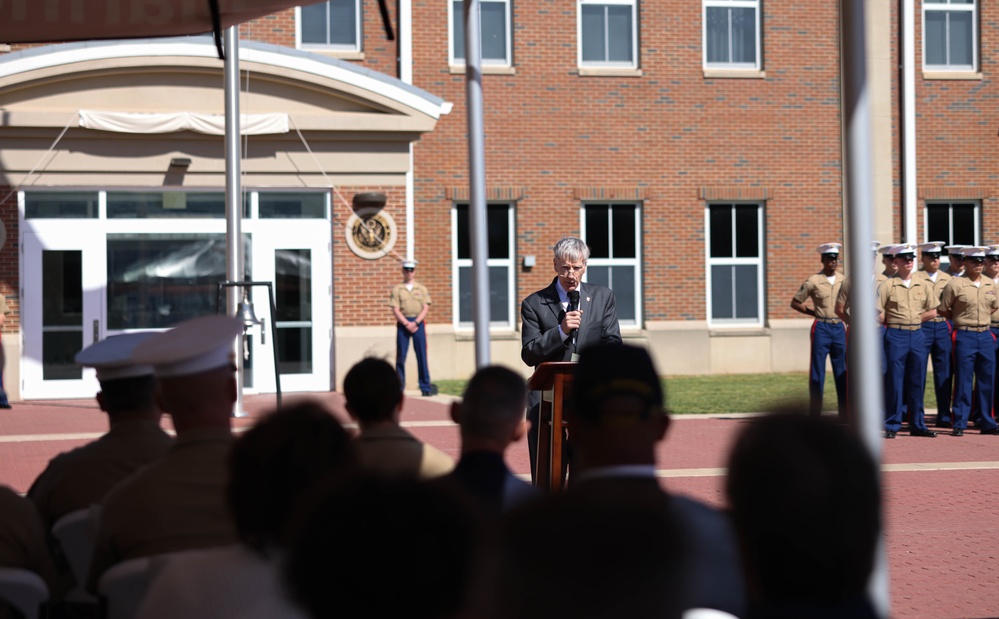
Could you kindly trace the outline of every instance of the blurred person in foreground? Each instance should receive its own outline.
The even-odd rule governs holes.
[[[404,400],[398,375],[393,367],[383,360],[370,357],[360,361],[350,369],[344,379],[343,388],[347,413],[358,423],[360,431],[353,441],[359,467],[365,473],[392,479],[425,480],[439,477],[450,472],[454,467],[454,461],[441,451],[420,441],[399,424]]]
[[[101,513],[87,585],[87,590],[97,593],[100,577],[109,567],[125,560],[192,549],[231,544],[236,541],[236,532],[225,504],[224,493],[228,471],[227,461],[232,443],[231,417],[236,399],[236,383],[232,352],[236,336],[242,333],[243,325],[238,319],[222,315],[210,315],[189,320],[139,343],[131,355],[134,363],[152,365],[154,369],[156,401],[160,409],[171,416],[178,437],[164,456],[148,465],[113,488],[101,504]]]
[[[442,482],[455,484],[470,495],[489,515],[498,516],[516,506],[541,497],[541,493],[528,483],[513,475],[504,461],[504,454],[510,445],[521,440],[526,432],[525,408],[527,399],[526,383],[520,375],[505,367],[489,366],[476,372],[467,385],[462,400],[451,404],[451,418],[460,426],[461,442],[461,456],[453,472],[441,478]]]
[[[737,439],[729,460],[726,490],[740,546],[750,604],[746,619],[781,619],[801,617],[820,619],[874,619],[876,615],[865,593],[880,532],[880,495],[876,464],[861,441],[848,429],[828,419],[808,417],[803,406],[801,412],[784,412],[752,420]]]
[[[578,475],[568,491],[612,506],[640,500],[646,505],[659,505],[667,520],[676,520],[691,549],[684,572],[687,576],[685,608],[702,608],[719,610],[738,616],[743,610],[744,595],[735,539],[731,524],[725,514],[700,502],[664,491],[656,476],[655,449],[665,437],[671,421],[666,411],[662,383],[647,350],[637,347],[610,344],[590,348],[583,352],[574,378],[574,405],[569,428],[571,439],[577,447],[573,466]]]
[[[325,408],[317,402],[306,401],[294,406],[270,413],[235,441],[229,462],[230,473],[226,497],[241,542],[231,546],[189,552],[171,560],[157,577],[146,596],[137,617],[141,619],[203,618],[208,619],[295,618],[304,616],[288,599],[281,584],[279,569],[284,553],[288,523],[295,505],[324,475],[349,473],[353,467],[350,436]]]

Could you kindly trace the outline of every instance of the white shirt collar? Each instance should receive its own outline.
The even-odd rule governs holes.
[[[559,279],[556,279],[556,287],[559,298],[561,304],[567,305],[569,301],[567,291],[563,288]],[[576,290],[581,292],[582,287],[582,283],[580,283]]]

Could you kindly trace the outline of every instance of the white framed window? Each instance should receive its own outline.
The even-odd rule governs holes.
[[[578,0],[577,6],[578,50],[578,66],[583,67],[637,68],[638,45],[637,18],[637,0]]]
[[[511,52],[512,46],[511,9],[509,0],[483,0],[479,3],[480,9],[480,41],[482,65],[510,67],[512,64]],[[462,67],[465,63],[465,41],[463,0],[448,0],[449,20],[449,65]]]
[[[641,245],[641,212],[639,204],[606,204],[586,204],[582,207],[581,222],[582,237],[591,250],[585,277],[586,282],[608,287],[614,291],[619,322],[622,327],[641,327],[641,271],[640,267]]]
[[[707,249],[708,266],[707,273],[707,305],[709,324],[716,326],[763,326],[764,312],[763,205],[759,203],[722,203],[706,205]]]
[[[361,51],[362,33],[362,15],[360,0],[328,0],[315,4],[296,8],[297,28],[297,43],[299,48],[351,52]]]
[[[490,327],[496,329],[513,329],[515,322],[515,298],[514,243],[515,239],[514,208],[510,203],[487,204],[488,238],[488,264],[490,301]],[[469,204],[457,202],[452,209],[452,280],[455,284],[453,294],[453,309],[454,323],[457,329],[468,329],[474,326],[473,290],[472,281],[472,261],[470,239]]]
[[[935,71],[976,71],[978,66],[978,27],[977,0],[925,0],[922,4],[923,12],[923,59],[924,69]]]
[[[926,202],[924,210],[924,242],[941,241],[948,245],[981,245],[981,223],[980,203],[976,201],[962,201],[958,202]],[[949,265],[949,259],[945,248],[942,253],[942,268],[946,269]]]
[[[703,13],[702,20],[704,47],[704,67],[711,69],[734,69],[757,70],[761,69],[760,36],[761,29],[760,0],[703,0]]]

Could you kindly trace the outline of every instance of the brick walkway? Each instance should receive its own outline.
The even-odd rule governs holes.
[[[884,460],[885,516],[893,617],[899,619],[999,618],[999,437],[978,435],[973,429],[961,439],[943,435],[933,439],[913,438],[901,433],[897,439],[885,442]],[[92,439],[104,431],[107,423],[92,401],[19,402],[12,411],[0,411],[0,482],[24,492],[52,455]],[[677,417],[658,455],[658,467],[665,487],[722,507],[726,454],[739,429],[747,422],[746,416],[734,415],[720,418]],[[447,414],[448,397],[422,398],[418,396],[407,399],[403,420],[415,435],[456,457],[459,437]],[[236,428],[248,427],[258,415],[273,405],[273,397],[248,395],[245,405],[250,417],[233,421]],[[524,444],[513,447],[508,463],[517,474],[530,472]],[[319,394],[337,415],[346,421],[339,394]],[[304,396],[286,396],[287,403]]]

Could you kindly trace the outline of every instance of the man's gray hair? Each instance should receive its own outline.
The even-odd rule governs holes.
[[[580,238],[567,236],[558,241],[554,247],[554,257],[564,262],[572,262],[580,260],[586,262],[590,255],[590,250],[586,243]]]

